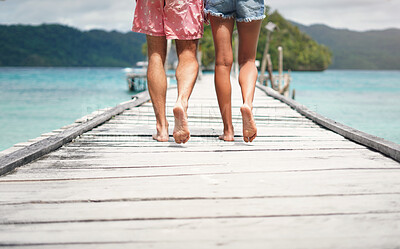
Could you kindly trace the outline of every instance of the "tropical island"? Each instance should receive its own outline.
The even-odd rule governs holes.
[[[139,61],[145,60],[144,45],[146,40],[144,35],[139,33],[96,30],[82,31],[75,28],[57,24],[44,24],[36,26],[24,25],[0,25],[0,66],[57,67],[132,67]],[[278,26],[278,30],[272,33],[269,52],[276,70],[278,63],[278,45],[283,47],[284,70],[303,71],[322,71],[328,68],[333,69],[400,69],[400,46],[397,42],[400,38],[400,30],[394,29],[379,31],[360,32],[330,28],[323,25],[317,25],[307,26],[289,21],[276,11],[271,13],[267,6],[267,17],[263,22],[263,27],[269,22],[273,22]],[[210,26],[205,26],[204,36],[201,41],[202,59],[203,66],[212,67],[214,59],[214,49]],[[266,29],[262,28],[257,51],[257,59],[261,61],[266,40]]]

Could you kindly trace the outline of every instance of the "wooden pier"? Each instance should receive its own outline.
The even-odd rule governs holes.
[[[186,145],[175,145],[172,136],[173,122],[172,109],[176,96],[176,89],[168,90],[167,110],[171,137],[168,143],[154,142],[151,137],[155,129],[155,119],[146,91],[131,101],[83,118],[71,125],[5,151],[0,159],[0,174],[16,169],[0,177],[0,247],[13,248],[258,248],[400,248],[400,182],[399,145],[375,138],[323,118],[262,86],[257,88],[254,104],[254,112],[259,135],[252,144],[243,143],[241,135],[240,90],[233,80],[233,116],[236,136],[234,142],[219,141],[217,137],[223,131],[211,74],[205,74],[195,87],[189,105],[189,123],[192,136]],[[383,151],[385,155],[361,144]],[[342,133],[356,143],[334,132]]]

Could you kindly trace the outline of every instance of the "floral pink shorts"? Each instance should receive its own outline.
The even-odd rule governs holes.
[[[203,0],[137,0],[133,23],[132,31],[154,36],[166,36],[167,39],[192,40],[201,38],[203,34]]]

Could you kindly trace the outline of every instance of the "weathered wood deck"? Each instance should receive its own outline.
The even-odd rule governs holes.
[[[258,136],[252,144],[245,144],[241,139],[240,93],[237,84],[233,83],[233,110],[236,135],[235,142],[222,142],[217,139],[222,127],[211,75],[204,75],[202,80],[196,84],[190,103],[189,120],[192,137],[186,145],[175,145],[172,136],[169,143],[159,143],[150,139],[156,123],[150,103],[127,110],[58,149],[0,178],[0,246],[14,248],[391,248],[400,248],[400,164],[394,160],[351,141],[314,123],[286,105],[257,89],[254,104],[254,111],[258,128]],[[173,124],[172,108],[177,89],[168,90],[168,118],[172,135]]]

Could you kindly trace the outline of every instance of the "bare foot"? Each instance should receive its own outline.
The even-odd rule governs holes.
[[[228,131],[224,129],[224,134],[220,135],[218,138],[221,140],[228,141],[234,141],[234,134],[233,127],[232,129]]]
[[[190,136],[190,132],[188,128],[187,115],[184,110],[182,106],[176,105],[173,110],[175,121],[175,125],[173,133],[173,137],[174,137],[176,143],[181,144],[181,143],[185,143],[189,140]]]
[[[157,133],[152,135],[152,138],[160,142],[167,142],[169,139],[168,128],[168,124],[167,122],[167,126],[163,128],[163,127],[157,125]]]
[[[250,107],[246,104],[244,104],[240,109],[242,114],[243,128],[243,138],[245,142],[252,142],[255,138],[257,135],[257,130],[256,125],[254,121],[253,115]]]

